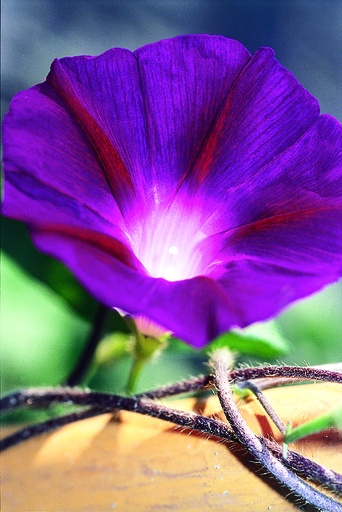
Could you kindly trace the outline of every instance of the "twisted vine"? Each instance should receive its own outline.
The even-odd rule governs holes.
[[[23,407],[47,407],[59,403],[80,407],[79,410],[34,425],[28,426],[0,440],[0,450],[4,450],[24,441],[76,421],[119,410],[125,410],[161,419],[189,429],[244,446],[253,460],[259,463],[267,472],[275,477],[283,486],[306,502],[321,510],[336,512],[342,512],[342,503],[313,487],[307,481],[312,480],[334,492],[336,496],[342,495],[342,475],[335,472],[291,450],[284,456],[282,446],[275,442],[255,435],[244,421],[233,398],[232,385],[238,383],[243,387],[248,387],[256,396],[278,428],[284,433],[284,425],[263,394],[261,390],[272,386],[272,379],[277,386],[281,383],[308,380],[342,383],[342,372],[312,367],[284,366],[269,366],[249,368],[229,369],[229,353],[222,349],[215,352],[212,357],[213,374],[193,378],[147,392],[128,397],[68,387],[52,388],[36,388],[20,390],[4,396],[0,401],[0,411],[4,413]],[[159,399],[186,393],[201,391],[215,387],[228,424],[222,421],[191,412],[180,411],[159,403]]]

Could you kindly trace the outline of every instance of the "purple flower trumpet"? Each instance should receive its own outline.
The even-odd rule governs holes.
[[[305,296],[338,279],[342,272],[342,127],[333,117],[319,114],[318,103],[275,58],[272,49],[262,48],[252,55],[237,41],[215,36],[191,35],[162,41],[140,48],[134,52],[115,48],[97,57],[69,57],[54,61],[46,81],[18,94],[13,100],[4,123],[5,196],[2,213],[27,223],[37,248],[63,261],[91,293],[103,304],[155,323],[199,348],[225,330],[271,317],[293,301]]]

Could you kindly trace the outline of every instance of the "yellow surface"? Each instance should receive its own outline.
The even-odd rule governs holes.
[[[168,423],[136,414],[123,412],[118,422],[108,414],[73,424],[10,449],[2,454],[2,512],[90,512],[119,511],[129,512],[200,511],[264,511],[281,512],[297,510],[296,506],[288,501],[272,486],[255,464],[248,464],[239,450],[201,435],[181,430]],[[316,384],[269,390],[266,394],[284,421],[292,420],[294,424],[334,408],[342,396],[341,385]],[[342,473],[342,435],[335,431],[330,430],[297,444],[297,450]],[[258,403],[253,399],[249,399],[240,405],[245,418],[256,432],[270,433],[270,425]],[[223,417],[217,399],[213,397],[202,405],[205,414]],[[171,406],[183,409],[198,409],[199,404],[192,400],[170,401]]]

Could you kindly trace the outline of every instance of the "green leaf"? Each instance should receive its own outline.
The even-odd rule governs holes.
[[[166,350],[171,353],[184,354],[185,356],[187,355],[191,356],[195,354],[198,354],[199,351],[187,343],[177,338],[174,338],[171,334],[170,339]]]
[[[79,283],[70,271],[60,262],[38,251],[33,245],[26,226],[22,223],[4,217],[1,221],[1,229],[2,247],[4,251],[27,275],[32,277],[46,285],[68,303],[76,313],[88,321],[92,321],[96,313],[98,306],[97,302]],[[127,326],[122,316],[114,310],[109,311],[106,323],[108,329],[112,331],[128,332]]]
[[[301,365],[304,361],[312,365],[320,365],[326,363],[332,363],[341,360],[342,304],[342,281],[328,286],[319,292],[297,302],[285,310],[282,314],[277,317],[277,323],[286,337],[289,341],[291,345],[291,351],[290,355],[284,358],[283,362],[290,364],[297,363]]]
[[[238,385],[234,384],[232,387],[233,391],[241,398],[244,399],[251,396],[254,396],[254,394],[251,390],[247,388],[243,388]]]
[[[284,438],[284,443],[289,444],[308,436],[314,434],[321,432],[327,429],[332,427],[336,427],[342,430],[342,404],[332,411],[317,417],[294,428],[293,429],[289,427]]]
[[[68,302],[71,307],[79,314],[88,320],[94,317],[97,306],[97,302],[84,289],[76,280],[67,268],[58,261],[38,251],[33,245],[26,226],[22,223],[5,218],[1,220],[1,226],[2,248],[25,272],[48,286],[55,292]]]
[[[2,285],[1,290],[2,297],[1,312],[1,355],[2,391],[24,386],[58,384],[64,379],[74,364],[81,350],[88,333],[90,326],[71,309],[68,304],[49,288],[27,274],[6,255],[2,253],[1,264]]]
[[[273,359],[286,354],[289,350],[287,343],[278,330],[274,321],[265,323],[256,323],[244,329],[234,329],[221,335],[210,343],[205,349],[206,352],[210,352],[216,349],[225,347],[240,354],[269,359]]]
[[[131,334],[128,334],[120,332],[115,332],[106,336],[101,342],[97,348],[95,355],[95,362],[96,366],[100,366],[112,363],[114,361],[130,353],[129,346],[131,338]]]

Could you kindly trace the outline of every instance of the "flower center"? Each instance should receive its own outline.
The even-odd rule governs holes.
[[[201,251],[195,246],[206,236],[200,231],[198,220],[190,215],[187,216],[183,209],[165,213],[158,219],[146,223],[137,246],[136,254],[151,276],[158,277],[171,281],[187,279],[195,276],[201,273],[202,268],[201,261]]]

